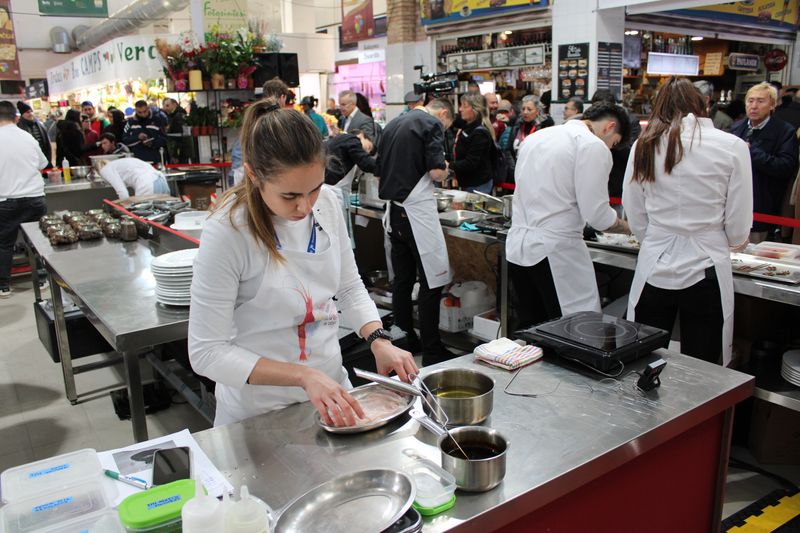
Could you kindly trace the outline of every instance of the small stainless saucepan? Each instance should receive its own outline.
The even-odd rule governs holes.
[[[429,372],[421,378],[422,382],[435,398],[424,404],[426,412],[439,422],[447,420],[448,426],[472,425],[481,423],[490,415],[493,408],[493,397],[494,381],[487,375],[475,370],[463,368],[445,368]],[[430,412],[432,407],[438,412]]]

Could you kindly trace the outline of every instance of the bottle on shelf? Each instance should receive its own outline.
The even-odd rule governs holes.
[[[62,166],[63,178],[65,183],[71,183],[71,175],[70,164],[66,156],[62,161]]]

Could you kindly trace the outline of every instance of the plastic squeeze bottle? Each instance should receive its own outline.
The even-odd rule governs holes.
[[[62,161],[62,169],[64,181],[66,183],[70,183],[71,181],[71,175],[70,164],[67,158],[65,157]]]
[[[268,508],[264,502],[250,495],[247,486],[243,485],[240,491],[240,500],[231,504],[227,513],[225,533],[269,533]]]
[[[202,483],[196,479],[195,497],[191,499],[183,506],[181,514],[182,520],[182,531],[185,533],[218,533],[224,531],[225,517],[225,510],[223,504],[216,498],[205,494]]]

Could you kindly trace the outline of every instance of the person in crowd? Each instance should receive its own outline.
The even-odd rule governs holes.
[[[511,131],[516,124],[518,118],[516,110],[511,101],[504,99],[500,101],[498,106],[497,121],[503,122],[505,127],[499,136],[496,136],[497,142],[506,154],[508,154],[506,148],[509,142]]]
[[[475,93],[479,94],[481,93],[479,84],[475,81],[471,79],[468,83],[467,88],[467,92],[470,93]]]
[[[796,175],[798,167],[798,140],[793,126],[771,115],[777,105],[778,95],[776,88],[765,81],[750,88],[746,94],[746,119],[732,125],[731,133],[744,140],[749,146],[753,178],[753,212],[771,215],[780,215],[784,197],[789,183]],[[760,222],[754,222],[749,240],[755,243],[774,238],[777,226]]]
[[[425,94],[418,94],[413,91],[408,91],[404,97],[404,101],[406,108],[401,114],[404,114],[416,108],[424,105]]]
[[[730,256],[731,249],[738,251],[747,246],[752,217],[752,174],[748,147],[740,138],[714,128],[713,120],[705,117],[709,104],[687,79],[670,78],[659,90],[647,127],[634,145],[624,180],[623,203],[630,227],[641,243],[636,269],[629,297],[627,318],[672,332],[676,317],[680,317],[681,352],[713,363],[721,361],[727,366],[731,359],[734,294]]]
[[[357,96],[355,92],[347,89],[339,94],[339,108],[341,112],[340,125],[341,132],[350,133],[355,130],[363,131],[366,136],[374,141],[375,137],[375,123],[371,116],[368,115],[357,107]]]
[[[493,121],[499,108],[499,98],[497,94],[493,93],[487,93],[483,95],[485,99],[487,109],[489,114],[489,118]]]
[[[490,121],[485,99],[481,94],[466,93],[461,96],[459,110],[460,120],[460,128],[457,132],[454,141],[454,156],[449,167],[450,175],[457,181],[453,183],[464,190],[471,191],[477,190],[486,193],[491,193],[493,188],[493,160],[496,156],[494,142],[494,130]]]
[[[119,142],[123,138],[126,121],[125,115],[120,109],[115,108],[108,111],[109,120],[109,124],[103,131],[103,133],[112,133]]]
[[[39,146],[48,163],[45,168],[52,168],[52,146],[46,130],[44,126],[35,116],[31,107],[22,101],[18,101],[17,106],[20,116],[17,126],[21,129],[31,134]]]
[[[131,153],[129,148],[125,144],[117,143],[117,140],[113,133],[105,132],[100,136],[100,147],[104,155],[129,154]]]
[[[91,130],[95,133],[98,138],[109,124],[108,120],[102,117],[97,115],[95,107],[91,101],[84,101],[81,105],[81,113],[89,117]]]
[[[609,203],[607,183],[612,164],[610,150],[615,145],[626,140],[630,129],[629,119],[625,110],[616,105],[600,104],[585,110],[582,120],[571,120],[562,125],[546,129],[534,135],[520,146],[515,173],[516,188],[513,198],[512,220],[506,243],[509,272],[520,328],[580,311],[600,311],[600,300],[592,261],[583,238],[584,224],[612,233],[628,233],[628,224],[619,219]]]
[[[539,100],[539,113],[535,120],[536,120],[537,128],[541,129],[555,125],[554,121],[550,114],[551,91],[548,90],[544,92]]]
[[[746,108],[744,101],[738,99],[731,101],[725,109],[726,114],[731,118],[734,124],[747,117]]]
[[[325,183],[329,185],[336,185],[357,168],[365,172],[376,173],[376,159],[371,155],[375,147],[371,140],[361,130],[356,130],[351,134],[344,133],[331,138],[325,143],[326,153],[332,158],[325,171]]]
[[[578,97],[572,97],[567,100],[564,109],[563,114],[563,118],[564,122],[573,119],[579,115],[582,115],[584,108],[584,104],[582,98]]]
[[[313,96],[306,96],[301,101],[301,105],[305,114],[310,118],[317,128],[324,139],[329,136],[329,131],[323,117],[314,111],[314,107],[318,104],[318,99]]]
[[[186,124],[186,110],[180,105],[178,101],[172,98],[165,98],[163,102],[163,111],[167,118],[167,127],[166,131],[167,139],[167,150],[169,154],[169,159],[173,164],[180,163],[187,163],[191,152],[191,148],[183,136],[183,129]]]
[[[773,113],[773,116],[793,126],[797,131],[800,127],[800,103],[796,102],[794,97],[797,91],[797,88],[784,88],[780,82],[776,81],[769,82],[775,87],[779,94],[779,101]]]
[[[356,92],[356,106],[361,113],[370,118],[374,118],[372,112],[371,106],[369,101],[366,96],[359,92]]]
[[[718,109],[714,101],[714,87],[712,83],[706,80],[699,80],[694,82],[694,86],[701,96],[705,106],[706,112],[704,116],[711,118],[715,127],[723,131],[729,132],[733,122],[727,114]]]
[[[9,298],[11,294],[11,272],[14,245],[16,241],[20,225],[25,222],[35,221],[47,213],[47,209],[44,192],[44,181],[40,172],[49,164],[35,138],[16,126],[16,108],[10,101],[0,101],[0,298]]]
[[[543,127],[536,123],[541,111],[541,105],[537,97],[533,95],[527,95],[522,98],[521,111],[520,117],[516,125],[512,128],[508,139],[508,143],[505,147],[511,154],[514,160],[518,160],[518,154],[521,144],[529,136]]]
[[[379,198],[387,200],[384,226],[391,242],[390,256],[393,273],[392,304],[395,324],[406,332],[409,349],[415,353],[422,351],[422,363],[427,366],[453,357],[442,343],[438,329],[440,302],[443,287],[452,280],[447,251],[434,197],[434,181],[441,182],[446,181],[448,164],[445,159],[444,131],[452,125],[454,110],[448,99],[440,98],[393,120],[387,126],[378,152]],[[411,294],[418,275],[419,281],[418,303],[421,343],[413,328]]]
[[[337,124],[341,117],[341,113],[336,102],[336,99],[332,98],[328,98],[327,105],[326,114],[331,115],[335,117],[337,122]]]
[[[199,252],[194,263],[188,337],[189,357],[195,372],[216,381],[217,408],[214,424],[219,426],[310,399],[324,423],[337,426],[352,425],[365,414],[356,400],[346,391],[351,387],[344,369],[338,340],[339,308],[345,323],[365,338],[374,355],[379,373],[395,372],[404,380],[418,371],[411,354],[392,345],[389,333],[382,329],[381,319],[361,280],[337,200],[329,190],[322,190],[326,157],[322,139],[312,122],[297,110],[281,108],[275,99],[264,99],[246,108],[241,138],[247,178],[227,192],[205,224]]]
[[[100,137],[91,127],[91,119],[85,115],[81,115],[81,126],[84,137],[84,144],[82,148],[82,159],[85,164],[90,164],[90,157],[96,155],[102,155],[102,150],[100,147]]]
[[[608,185],[608,189],[610,197],[615,198],[619,198],[622,193],[624,176],[631,149],[631,145],[640,134],[641,130],[638,117],[631,113],[629,122],[630,134],[626,142],[620,143],[611,150],[613,165],[609,176]],[[609,105],[619,105],[613,92],[608,89],[598,89],[593,95],[591,101],[591,106],[604,104]]]
[[[154,195],[170,195],[169,187],[164,175],[149,163],[136,158],[127,157],[111,161],[104,165],[100,172],[101,177],[113,187],[120,199],[125,199],[129,198],[128,188],[133,189],[135,197]]]
[[[288,85],[279,78],[277,77],[265,82],[262,88],[262,99],[274,99],[282,107],[286,107],[287,99],[290,91]],[[236,139],[231,149],[231,170],[233,178],[233,184],[237,184],[241,182],[244,176],[244,172],[242,150],[240,139]]]
[[[56,138],[57,134],[57,124],[60,119],[61,121],[62,115],[61,110],[56,107],[51,109],[44,124],[45,129],[47,133],[48,137],[51,141]]]
[[[128,119],[124,131],[122,140],[132,151],[136,158],[153,163],[157,163],[161,161],[159,149],[166,147],[166,118],[162,113],[154,114],[145,100],[140,100],[135,103],[135,115]]]
[[[59,121],[57,126],[56,147],[56,165],[61,166],[65,157],[71,166],[78,166],[83,164],[82,155],[85,142],[81,126],[81,115],[79,111],[75,109],[68,109],[65,115],[65,118]]]

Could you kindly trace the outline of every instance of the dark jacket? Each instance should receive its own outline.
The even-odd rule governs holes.
[[[454,143],[454,158],[450,166],[454,173],[460,187],[477,187],[493,179],[492,166],[494,143],[490,132],[485,127],[481,127],[480,122],[476,120],[470,124],[466,124],[456,135]]]
[[[753,130],[749,140],[753,179],[754,212],[780,216],[783,200],[789,181],[796,177],[798,166],[798,141],[793,126],[773,116],[761,130]],[[732,125],[731,133],[747,141],[749,121],[745,119]],[[774,226],[754,221],[753,230],[758,231],[767,231]]]
[[[167,117],[168,121],[168,125],[166,129],[166,133],[171,134],[183,134],[183,126],[185,126],[186,112],[182,107],[178,106],[174,112],[170,114],[165,112],[164,113]]]
[[[341,134],[326,141],[326,150],[328,155],[333,157],[326,169],[325,176],[325,184],[334,185],[337,183],[356,165],[364,172],[375,173],[377,168],[376,160],[372,157],[364,150],[360,140],[357,136],[349,134]]]
[[[800,103],[794,101],[792,97],[787,96],[782,98],[781,104],[774,111],[773,116],[778,118],[790,124],[796,129],[800,128]]]
[[[122,142],[130,147],[135,157],[142,160],[154,163],[160,162],[160,156],[159,149],[166,146],[166,135],[167,121],[165,115],[159,112],[155,113],[151,108],[149,117],[142,118],[137,115],[130,117],[127,122],[124,130]],[[152,141],[146,144],[138,139],[141,133],[145,133]]]
[[[62,166],[62,162],[65,157],[72,167],[84,164],[81,157],[84,143],[84,137],[79,123],[80,117],[80,112],[71,109],[66,112],[65,119],[58,121],[57,125],[56,148],[56,166]]]
[[[52,168],[52,146],[46,130],[39,120],[29,121],[21,117],[17,124],[20,129],[22,129],[32,135],[37,142],[48,163],[46,168]]]

